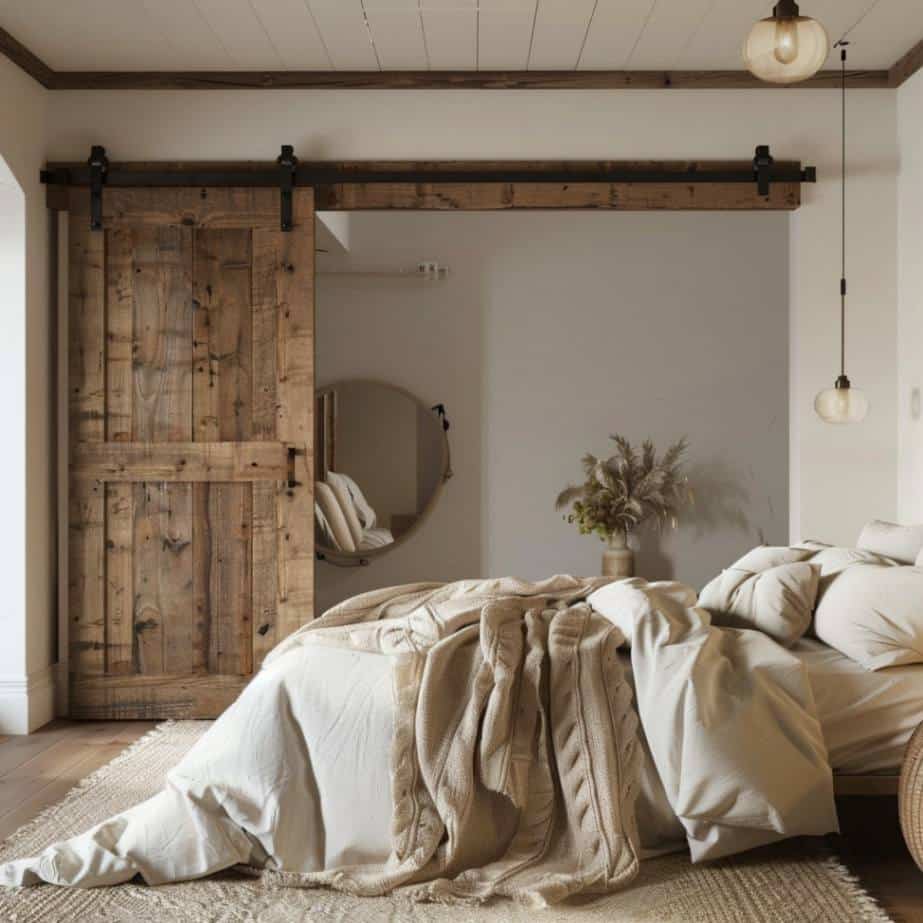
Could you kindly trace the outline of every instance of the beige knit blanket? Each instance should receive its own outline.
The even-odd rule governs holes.
[[[270,657],[275,658],[307,640],[394,655],[397,711],[391,771],[394,800],[393,852],[386,864],[280,877],[294,885],[322,884],[361,895],[380,895],[407,884],[410,897],[443,901],[480,901],[503,894],[541,907],[576,893],[613,891],[631,881],[638,871],[638,840],[633,809],[638,760],[637,721],[616,652],[623,639],[621,632],[581,600],[606,581],[557,576],[532,585],[512,578],[441,585],[418,584],[370,592],[348,600],[283,643]]]

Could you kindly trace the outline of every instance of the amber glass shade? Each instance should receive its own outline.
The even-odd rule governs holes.
[[[809,17],[794,16],[790,17],[771,17],[761,20],[754,25],[744,44],[743,57],[746,67],[758,78],[771,83],[784,84],[796,83],[810,78],[823,66],[829,51],[829,43],[826,31],[819,22]]]

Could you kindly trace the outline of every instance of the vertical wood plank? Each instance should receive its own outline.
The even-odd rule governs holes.
[[[160,568],[158,497],[159,485],[152,483],[131,484],[134,494],[133,557],[134,602],[133,625],[133,658],[134,672],[142,674],[161,674],[164,668],[163,645],[163,617],[159,589]]]
[[[213,567],[214,590],[213,597],[217,603],[218,625],[218,642],[216,672],[224,674],[249,674],[253,667],[252,646],[251,541],[250,536],[252,509],[250,485],[216,484],[211,486],[213,520],[220,525],[221,539],[213,545],[213,553],[217,558],[217,567]]]
[[[274,232],[279,256],[276,285],[279,301],[278,337],[278,399],[277,438],[296,447],[300,452],[296,459],[296,478],[301,485],[281,494],[277,506],[277,517],[280,588],[278,611],[278,637],[283,638],[313,616],[314,550],[313,486],[314,338],[314,224],[313,219],[300,224],[292,233]],[[298,189],[299,211],[307,213],[313,204],[313,189]]]
[[[274,233],[255,228],[252,240],[252,297],[253,401],[252,438],[259,440],[275,440],[278,405],[277,360],[278,342],[278,311],[277,276],[279,257]],[[278,570],[276,528],[276,500],[284,488],[284,482],[253,483],[252,490],[252,583],[253,629],[252,644],[254,669],[259,668],[265,656],[277,642]]]
[[[203,634],[207,644],[207,667],[209,672],[225,674],[249,674],[253,666],[251,635],[251,541],[250,536],[252,511],[249,485],[218,484],[195,484],[194,544],[196,548],[195,572],[197,611],[202,613],[206,630]]]
[[[133,653],[134,625],[134,583],[133,560],[134,518],[134,492],[132,483],[107,483],[105,487],[106,519],[106,673],[112,675],[126,675],[136,671]]]
[[[136,227],[132,231],[135,244],[133,257],[134,353],[133,414],[132,438],[136,441],[189,441],[191,437],[193,399],[191,383],[193,352],[193,313],[190,295],[192,263],[191,229],[185,227]]]
[[[201,655],[201,648],[196,642],[199,631],[195,614],[193,588],[193,511],[192,484],[163,484],[163,508],[161,515],[160,569],[161,577],[160,593],[164,628],[164,668],[167,673],[179,674],[204,671],[206,664]]]
[[[133,237],[131,228],[121,227],[108,232],[106,267],[107,302],[106,307],[107,348],[105,365],[106,381],[106,440],[114,442],[126,442],[132,439],[133,374],[132,369],[133,319]]]
[[[215,540],[212,531],[209,507],[211,485],[201,482],[192,484],[192,555],[194,618],[194,658],[204,672],[212,672],[218,659],[212,655],[213,636],[216,632],[216,623],[213,618],[212,579],[212,547]]]
[[[193,379],[192,230],[182,225],[132,227],[133,339],[132,439],[137,441],[168,442],[192,440],[193,423]],[[139,484],[134,497],[143,496],[146,505],[138,521],[145,539],[143,569],[135,569],[136,577],[143,572],[144,583],[135,612],[137,664],[146,672],[192,670],[196,660],[192,641],[196,633],[192,572],[192,493],[189,484]]]
[[[283,484],[275,482],[264,482],[252,484],[252,650],[253,668],[258,669],[266,655],[279,640],[277,631],[278,611],[278,577],[276,515],[277,498],[281,495]]]
[[[196,353],[197,362],[196,415],[195,439],[217,441],[248,440],[251,436],[252,422],[251,369],[251,233],[249,229],[200,229],[196,232],[194,281],[197,322],[195,331]]]
[[[85,676],[100,675],[105,672],[105,604],[104,506],[103,485],[97,482],[71,482],[69,494],[69,552],[68,556],[69,606],[68,630],[69,672]]]
[[[105,377],[105,233],[91,231],[83,224],[73,219],[70,223],[69,300],[69,331],[70,345],[69,380],[71,435],[72,441],[104,441]]]
[[[101,441],[105,437],[105,234],[89,231],[86,222],[73,217],[69,221],[68,311],[69,361],[69,424],[71,445],[79,441]],[[102,484],[70,485],[68,579],[69,671],[74,674],[97,675],[105,671],[105,600],[104,503]]]
[[[134,625],[134,661],[136,672],[147,674],[195,672],[204,666],[196,655],[193,586],[192,526],[193,518],[192,484],[140,483],[131,485],[134,491],[134,578],[135,592]]]
[[[255,228],[252,238],[252,435],[253,440],[276,440],[278,400],[277,365],[279,303],[277,281],[280,254],[277,247],[277,233]]]
[[[253,322],[251,269],[252,251],[251,232],[248,228],[196,230],[194,263],[196,376],[195,399],[195,439],[211,438],[222,442],[251,439],[253,416],[252,354]],[[204,541],[194,540],[197,607],[204,602],[200,615],[208,620],[208,670],[244,674],[252,667],[252,591],[251,530],[252,501],[250,485],[211,484],[204,487],[207,497],[196,504],[197,515],[207,515],[207,526],[199,530]],[[207,590],[201,583],[207,573]]]
[[[211,276],[210,268],[206,264],[208,257],[201,252],[208,243],[208,238],[201,229],[195,229],[193,240],[193,397],[193,441],[218,442],[218,393],[216,389],[217,363],[212,360],[210,348],[210,330],[212,319],[212,300],[209,296],[208,281]]]
[[[106,260],[106,343],[105,374],[106,378],[105,417],[106,440],[114,442],[127,442],[132,439],[134,290],[134,242],[131,228],[121,227],[108,232]],[[105,672],[110,675],[126,675],[134,672],[133,644],[134,632],[134,578],[132,561],[134,496],[131,484],[106,483],[105,490],[105,628],[106,635]]]

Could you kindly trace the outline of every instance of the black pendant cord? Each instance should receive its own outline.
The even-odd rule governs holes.
[[[845,384],[846,379],[845,360],[845,335],[847,283],[846,278],[846,76],[847,42],[841,39],[837,44],[841,49],[841,77],[842,81],[841,104],[842,138],[841,145],[841,282],[840,286],[841,306],[841,379]]]

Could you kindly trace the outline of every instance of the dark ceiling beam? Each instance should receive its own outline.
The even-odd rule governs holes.
[[[55,72],[4,29],[0,28],[0,54],[5,56],[43,86],[48,89],[53,88]]]
[[[923,67],[923,40],[921,40],[894,64],[889,71],[889,84],[893,87],[899,87]]]
[[[354,71],[348,72],[308,71],[66,72],[55,72],[54,88],[59,90],[148,89],[156,90],[263,89],[349,89],[372,90],[416,89],[437,90],[468,89],[763,89],[772,87],[744,71],[650,71]],[[850,86],[880,88],[889,86],[889,71],[849,71]],[[840,79],[839,71],[825,71],[797,86],[807,88],[838,87]]]

